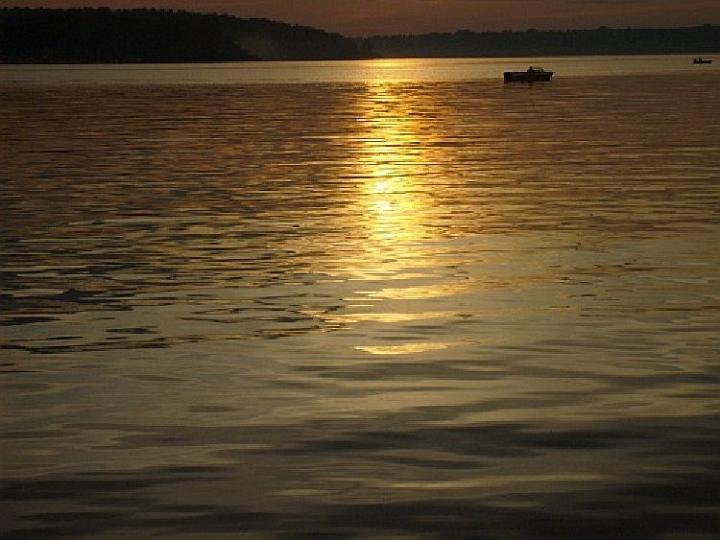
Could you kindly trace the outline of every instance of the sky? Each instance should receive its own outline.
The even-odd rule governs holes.
[[[594,28],[603,25],[615,27],[651,27],[690,26],[707,23],[720,24],[720,0],[208,0],[0,0],[0,6],[58,7],[105,6],[116,8],[150,7],[224,13],[245,17],[263,17],[295,24],[304,24],[352,36],[398,33],[421,33],[434,31],[477,30]]]

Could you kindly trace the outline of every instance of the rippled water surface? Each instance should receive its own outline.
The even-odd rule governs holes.
[[[720,70],[682,67],[640,75],[620,58],[600,75],[580,73],[533,86],[436,76],[451,63],[413,61],[417,80],[347,73],[346,82],[200,83],[166,79],[87,84],[37,80],[0,85],[0,331],[3,529],[12,537],[215,537],[652,538],[716,538],[720,527],[720,111],[716,104]]]

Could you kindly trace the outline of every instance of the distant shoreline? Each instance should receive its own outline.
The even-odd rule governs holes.
[[[720,25],[709,24],[684,28],[616,28],[602,27],[591,30],[477,32],[465,29],[455,32],[350,38],[318,29],[262,19],[244,19],[231,16],[151,9],[111,10],[107,8],[50,9],[38,8],[1,8],[0,16],[0,63],[7,65],[66,65],[193,63],[324,60],[365,60],[379,58],[514,58],[686,54],[702,55],[717,54],[720,49]]]
[[[607,57],[630,56],[675,56],[692,58],[699,56],[718,56],[717,61],[720,62],[720,49],[711,52],[701,51],[674,53],[655,53],[571,54],[538,55],[488,56],[430,56],[426,57],[414,56],[380,57],[345,59],[325,59],[321,60],[307,59],[290,59],[268,60],[261,59],[245,60],[170,61],[166,62],[143,61],[113,62],[78,62],[56,61],[20,62],[6,62],[0,61],[0,66],[50,66],[55,65],[80,66],[149,65],[165,64],[170,65],[193,64],[201,65],[214,64],[248,64],[270,62],[290,63],[295,62],[361,62],[371,60],[410,60],[415,59],[420,60],[425,59],[450,60],[454,59],[461,60],[486,60],[493,59],[546,58]]]

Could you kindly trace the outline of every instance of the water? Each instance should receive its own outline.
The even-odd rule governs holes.
[[[706,73],[717,75],[720,70],[720,58],[708,65],[697,66],[692,63],[692,55],[647,55],[643,56],[593,56],[540,58],[382,59],[359,61],[315,61],[215,63],[193,64],[23,65],[0,65],[0,78],[5,84],[20,85],[76,84],[85,85],[110,84],[210,84],[217,85],[331,83],[432,82],[495,80],[506,70],[526,70],[529,65],[544,66],[557,72],[557,78],[589,76],[656,74],[671,74],[677,77]]]
[[[499,72],[523,60],[430,60],[206,66],[0,67],[0,221],[3,528],[10,537],[195,538],[238,537],[619,538],[715,538],[720,528],[720,316],[720,109],[715,105],[720,70],[676,57],[599,57],[597,74],[588,73],[588,58],[534,61],[559,73],[551,84],[502,85]]]

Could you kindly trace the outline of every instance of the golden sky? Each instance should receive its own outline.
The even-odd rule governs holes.
[[[351,36],[393,33],[420,33],[434,31],[452,31],[460,29],[484,30],[525,29],[530,28],[547,29],[590,28],[602,25],[623,27],[628,26],[689,26],[707,23],[720,24],[720,1],[716,0],[212,0],[208,1],[188,0],[0,0],[0,6],[62,7],[95,6],[107,6],[115,8],[152,7],[228,13],[243,17],[265,17],[290,23],[309,25]]]

